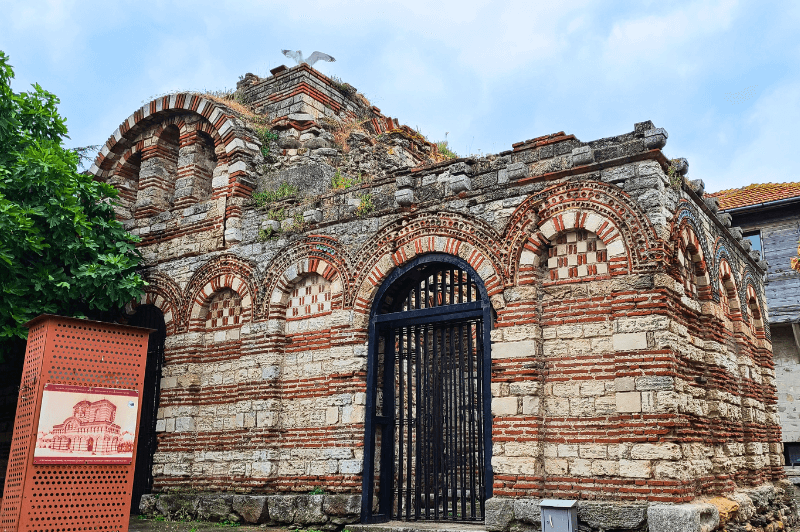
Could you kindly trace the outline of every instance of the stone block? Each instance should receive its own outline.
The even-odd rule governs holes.
[[[619,460],[619,474],[621,477],[632,478],[650,478],[652,473],[650,460]]]
[[[451,192],[455,194],[471,190],[471,183],[470,179],[467,175],[463,174],[451,176],[449,184]]]
[[[341,460],[339,468],[340,473],[345,474],[360,474],[363,469],[363,461],[359,459],[357,460]]]
[[[280,231],[281,227],[280,221],[274,220],[264,220],[261,225],[261,230],[265,231],[270,230],[276,232]]]
[[[401,175],[396,178],[396,185],[397,189],[412,188],[414,184],[414,177],[410,175]]]
[[[641,396],[641,392],[616,392],[616,411],[620,413],[636,413],[642,411]]]
[[[322,221],[323,217],[323,213],[321,209],[312,209],[303,212],[303,218],[305,223],[318,223]]]
[[[646,523],[648,503],[626,503],[591,501],[579,501],[577,506],[579,521],[588,524],[592,529],[611,530],[639,530]]]
[[[294,523],[297,511],[297,496],[291,495],[276,495],[272,496],[268,496],[268,512],[270,520],[282,524],[289,524]]]
[[[651,504],[647,510],[648,531],[653,532],[712,532],[719,524],[719,513],[716,507],[710,504],[700,503],[702,504]]]
[[[644,332],[640,332],[636,333],[617,333],[612,335],[612,344],[615,351],[627,351],[647,349],[647,334]]]
[[[513,511],[515,520],[530,525],[536,530],[540,529],[541,525],[541,516],[540,499],[518,498],[514,500],[514,506]]]
[[[622,377],[615,379],[615,390],[618,392],[635,391],[635,379],[632,377]]]
[[[493,497],[485,502],[485,521],[484,525],[487,530],[491,532],[506,532],[514,519],[515,515],[514,510],[515,503],[514,499]]]
[[[654,128],[644,132],[644,142],[647,149],[662,149],[666,144],[668,137],[667,131],[663,128]]]
[[[657,444],[646,443],[642,444],[634,444],[631,450],[630,455],[632,459],[647,460],[661,459],[668,460],[678,460],[683,457],[680,446],[673,443],[663,443]]]
[[[269,521],[268,504],[267,496],[249,495],[234,495],[232,499],[232,510],[240,516],[245,523],[252,524],[262,524]]]
[[[297,507],[295,517],[295,523],[306,525],[323,523],[327,521],[327,517],[323,511],[323,505],[324,495],[298,495],[296,501]]]
[[[662,376],[646,376],[644,377],[637,377],[635,380],[635,386],[636,390],[643,391],[672,390],[674,389],[674,380],[672,377]]]
[[[179,417],[175,419],[175,432],[190,432],[195,430],[195,422],[194,418],[190,417]]]
[[[504,397],[500,398],[494,397],[492,399],[492,407],[491,409],[493,414],[498,416],[517,415],[519,411],[519,398],[514,396],[510,397]]]
[[[587,145],[575,148],[571,151],[572,162],[574,166],[578,166],[590,164],[594,161],[594,156],[591,147]]]
[[[566,475],[568,471],[569,463],[567,459],[557,458],[544,458],[544,468],[546,473],[550,475]]]
[[[493,344],[491,353],[493,359],[512,358],[519,358],[532,357],[536,355],[536,342],[532,340],[527,341],[505,342]]]
[[[232,496],[223,494],[210,494],[197,497],[196,510],[196,514],[198,519],[207,521],[218,522],[229,519],[232,511]]]
[[[395,200],[398,205],[403,206],[411,206],[414,202],[414,194],[413,190],[409,189],[402,189],[395,192]]]
[[[508,165],[506,169],[507,173],[508,179],[513,180],[519,179],[528,176],[528,169],[527,165],[523,162],[517,162]]]
[[[541,402],[539,397],[523,397],[523,409],[522,411],[523,415],[535,415],[539,413]]]

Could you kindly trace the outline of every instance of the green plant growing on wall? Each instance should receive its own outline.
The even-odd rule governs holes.
[[[293,223],[290,228],[293,230],[299,231],[303,229],[305,224],[304,218],[302,212],[296,212],[293,217]]]
[[[269,157],[270,153],[270,144],[278,139],[278,135],[270,130],[267,126],[257,126],[253,128],[258,138],[262,145],[261,150],[262,155],[265,159]]]
[[[275,230],[271,227],[267,227],[266,229],[260,229],[258,233],[258,240],[262,242],[269,240],[276,237],[280,232],[280,230]]]
[[[374,205],[372,201],[372,197],[370,193],[367,193],[360,197],[360,203],[358,207],[355,212],[358,217],[362,217],[366,216],[371,213],[374,209]]]
[[[342,173],[338,167],[335,172],[331,179],[331,186],[333,189],[342,190],[356,185],[360,183],[362,179],[361,173],[357,178],[352,178]]]
[[[446,159],[452,159],[460,157],[449,148],[448,141],[444,141],[440,141],[435,143],[437,147],[438,152]]]
[[[315,487],[313,490],[309,491],[309,494],[312,495],[320,495],[325,493],[324,489],[323,489],[320,487]]]
[[[265,191],[253,194],[253,199],[257,208],[262,208],[270,204],[292,196],[296,196],[299,192],[299,188],[286,182],[284,182],[279,185],[278,189],[271,191]]]
[[[678,171],[677,166],[679,159],[671,159],[669,165],[667,169],[667,173],[669,180],[669,186],[676,190],[680,190],[681,186],[683,182],[683,178]]]

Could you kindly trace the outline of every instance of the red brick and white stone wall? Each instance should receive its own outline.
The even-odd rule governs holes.
[[[109,142],[93,171],[122,190],[119,215],[140,237],[151,285],[142,300],[163,309],[168,329],[154,472],[156,489],[241,490],[266,493],[306,492],[318,486],[332,492],[360,493],[363,467],[368,321],[374,294],[394,268],[433,251],[462,257],[476,270],[486,287],[496,318],[491,336],[494,496],[681,502],[780,480],[782,456],[773,367],[760,270],[729,231],[689,186],[670,188],[665,155],[645,144],[653,124],[639,123],[632,133],[588,144],[562,133],[520,143],[507,153],[391,173],[350,189],[332,190],[309,200],[319,212],[303,225],[266,240],[257,236],[265,215],[247,201],[258,179],[280,180],[280,174],[260,175],[255,137],[219,104],[180,93],[160,99],[131,116]],[[377,209],[364,215],[345,207],[370,192]],[[309,210],[309,204],[287,204],[287,216]],[[177,146],[162,134],[173,125],[180,130]],[[158,171],[144,171],[149,160],[159,160]]]

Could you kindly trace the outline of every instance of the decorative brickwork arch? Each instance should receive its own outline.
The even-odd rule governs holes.
[[[726,312],[733,314],[740,315],[741,311],[741,306],[735,276],[728,259],[727,254],[723,254],[716,261],[719,271],[717,276],[719,280],[720,298],[720,302],[725,305]]]
[[[90,172],[99,178],[105,180],[112,176],[114,167],[125,152],[130,149],[137,136],[145,130],[166,118],[179,113],[191,113],[199,115],[208,122],[208,126],[202,129],[213,138],[216,146],[219,142],[224,148],[224,159],[230,163],[240,153],[255,155],[258,150],[257,142],[249,131],[237,124],[235,112],[223,104],[198,94],[186,93],[177,93],[157,98],[146,104],[132,114],[114,131],[101,150]]]
[[[452,212],[420,213],[422,214],[396,220],[382,227],[374,237],[364,244],[357,256],[361,258],[355,265],[356,278],[353,286],[356,291],[349,294],[344,304],[363,314],[369,314],[375,292],[391,271],[419,256],[431,253],[442,253],[459,257],[467,262],[482,280],[493,305],[497,308],[504,306],[502,294],[506,276],[502,268],[504,254],[501,236],[482,220],[471,218]]]
[[[647,216],[629,196],[617,187],[601,182],[587,181],[564,183],[547,188],[528,198],[516,208],[507,225],[504,238],[504,249],[508,250],[505,267],[509,274],[509,279],[519,283],[532,282],[533,271],[539,266],[540,257],[551,243],[550,239],[568,231],[584,229],[596,234],[605,246],[609,247],[610,271],[616,274],[644,271],[654,268],[654,261],[664,260],[665,252],[664,246]]]
[[[296,305],[298,311],[297,316],[304,317],[317,314],[321,309],[317,307],[313,309],[300,309],[307,306],[318,305],[323,305],[326,311],[341,308],[343,285],[341,276],[337,268],[325,259],[310,257],[301,260],[289,266],[271,285],[270,297],[266,302],[265,316],[271,320],[286,320],[288,306],[296,300],[300,300]],[[300,294],[295,294],[293,289],[304,281],[318,276],[325,281],[318,283],[304,283],[317,287],[326,286],[325,290]],[[317,297],[321,292],[325,294],[322,300],[306,300],[305,296]]]
[[[705,237],[705,233],[700,227],[697,220],[700,218],[688,201],[683,200],[674,216],[672,229],[671,240],[674,244],[673,255],[673,264],[680,269],[682,266],[695,277],[687,279],[685,272],[681,273],[684,281],[695,282],[697,287],[697,295],[702,299],[712,299],[719,302],[718,283],[718,268],[714,261],[715,256],[711,254],[711,249]],[[686,259],[682,265],[681,254]]]
[[[352,271],[350,258],[336,240],[330,237],[318,235],[311,235],[283,250],[266,271],[262,284],[261,297],[257,303],[257,319],[285,319],[285,312],[290,299],[290,288],[306,274],[316,273],[331,283],[332,308],[342,308],[344,295],[350,291],[351,281],[348,272]]]
[[[233,255],[225,254],[211,260],[202,266],[195,274],[187,286],[184,309],[186,322],[189,330],[205,330],[207,312],[214,296],[225,289],[229,289],[239,295],[241,308],[239,323],[248,321],[252,318],[253,302],[256,292],[254,277],[255,268],[251,263]]]
[[[163,314],[166,328],[166,334],[171,335],[186,329],[186,324],[183,320],[182,306],[183,302],[183,295],[179,286],[166,274],[157,270],[150,270],[145,272],[144,277],[149,284],[139,303],[145,305],[151,304],[160,309]]]
[[[700,241],[694,228],[688,223],[684,223],[681,227],[676,254],[676,261],[686,293],[701,299],[711,299],[714,289],[709,272],[709,266],[707,260],[708,255]]]
[[[764,324],[767,320],[765,314],[765,306],[761,296],[756,289],[754,279],[755,277],[750,269],[746,268],[742,276],[741,284],[739,288],[739,292],[742,304],[742,313],[744,321],[753,327],[756,332],[765,330]]]

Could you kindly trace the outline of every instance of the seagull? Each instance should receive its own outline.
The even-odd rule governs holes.
[[[304,59],[302,52],[299,50],[295,51],[287,50],[282,50],[282,53],[287,57],[295,60],[298,64],[305,63],[312,67],[318,60],[330,62],[334,62],[335,58],[327,54],[315,50],[307,59]]]

